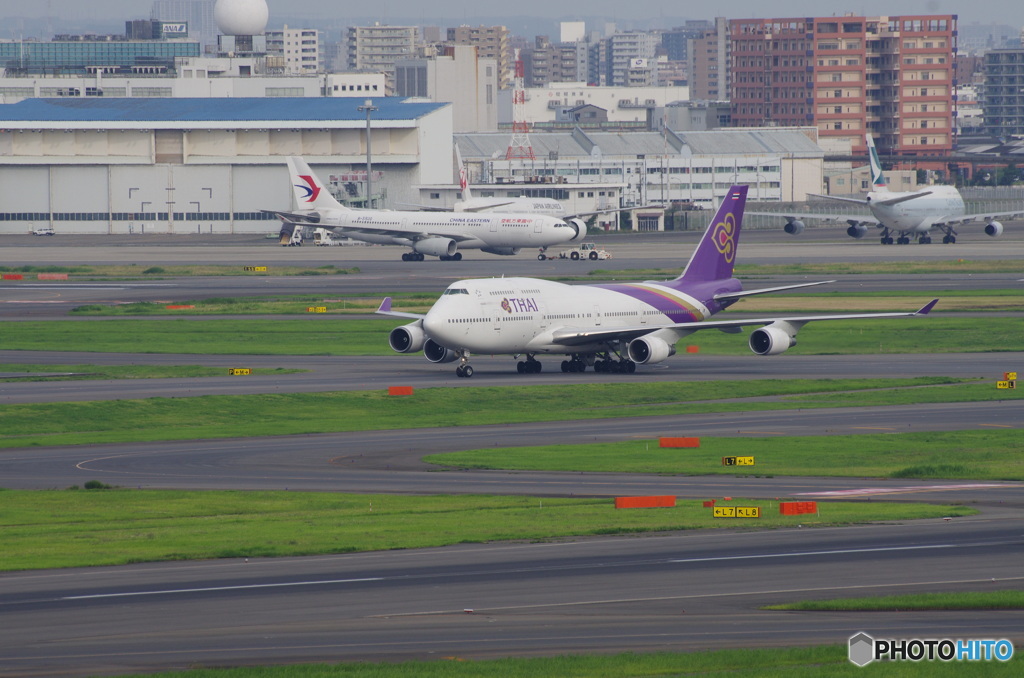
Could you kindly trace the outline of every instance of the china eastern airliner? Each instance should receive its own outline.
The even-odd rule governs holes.
[[[560,364],[562,372],[635,372],[638,365],[659,363],[675,353],[676,341],[696,331],[710,329],[736,334],[745,326],[761,326],[750,334],[748,344],[754,354],[777,355],[796,345],[795,335],[808,321],[853,320],[922,316],[929,313],[937,299],[914,312],[713,320],[709,319],[746,296],[819,285],[827,281],[745,291],[733,274],[748,187],[733,185],[679,278],[661,282],[571,285],[531,278],[493,278],[464,280],[451,284],[425,315],[393,311],[390,297],[384,300],[377,312],[414,320],[391,331],[388,343],[398,353],[422,352],[433,363],[459,362],[455,373],[460,377],[473,376],[472,354],[509,354],[521,359],[517,365],[519,373],[539,373],[543,367],[537,356],[552,355],[564,356]]]
[[[783,229],[789,234],[798,235],[806,228],[803,219],[815,219],[845,221],[849,224],[846,234],[855,239],[864,238],[871,226],[881,229],[880,244],[909,244],[914,237],[921,244],[931,244],[931,233],[932,228],[942,231],[944,244],[955,244],[957,235],[955,226],[974,221],[987,221],[984,231],[987,236],[996,237],[1002,234],[1003,226],[997,219],[1011,219],[1024,214],[1024,205],[1020,210],[995,213],[967,213],[962,196],[954,186],[936,185],[912,192],[890,192],[883,174],[881,165],[872,137],[866,134],[872,185],[872,190],[863,199],[824,195],[817,197],[867,206],[872,216],[813,213],[779,213],[749,212],[756,215],[784,217],[787,222]]]
[[[412,249],[402,255],[403,261],[423,261],[426,255],[438,257],[445,262],[462,260],[462,250],[477,249],[490,254],[515,256],[523,247],[540,248],[579,240],[586,236],[586,224],[576,219],[568,221],[549,215],[512,212],[422,212],[379,210],[355,210],[345,207],[332,196],[323,183],[301,158],[292,157],[287,160],[295,200],[300,208],[294,212],[273,212],[284,224],[281,233],[282,245],[290,239],[295,226],[322,228],[353,239],[371,243],[402,245]]]

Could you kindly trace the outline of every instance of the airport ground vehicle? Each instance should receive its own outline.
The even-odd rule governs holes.
[[[544,260],[548,258],[552,258],[578,260],[603,260],[612,258],[611,253],[598,247],[594,242],[584,242],[577,247],[559,252],[557,257],[548,255],[542,252],[538,255],[538,260]]]
[[[38,236],[52,236],[56,234],[52,226],[41,226],[32,229],[32,234]]]

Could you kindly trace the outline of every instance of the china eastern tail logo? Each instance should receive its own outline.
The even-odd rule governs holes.
[[[300,175],[299,178],[305,182],[305,185],[297,184],[294,186],[306,192],[303,198],[309,203],[315,202],[321,190],[312,176],[304,175]]]
[[[716,248],[723,256],[726,262],[732,263],[736,252],[736,227],[735,218],[732,213],[728,213],[723,221],[718,222],[715,226],[713,231],[712,238]]]

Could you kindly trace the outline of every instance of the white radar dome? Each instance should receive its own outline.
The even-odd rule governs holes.
[[[266,0],[217,0],[214,10],[214,18],[222,34],[235,36],[244,35],[260,35],[264,33],[269,19],[269,10]]]

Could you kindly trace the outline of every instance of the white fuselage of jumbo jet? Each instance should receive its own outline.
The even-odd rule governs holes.
[[[423,328],[429,337],[443,346],[461,348],[477,354],[512,353],[566,353],[566,345],[553,342],[555,330],[562,332],[575,327],[593,330],[649,326],[653,329],[686,320],[699,322],[713,315],[705,304],[685,293],[657,283],[598,286],[575,286],[534,278],[496,278],[468,280],[452,284],[432,307],[423,320]],[[639,299],[629,295],[651,293],[662,301],[675,318]],[[594,345],[576,344],[572,350],[581,352],[602,350],[603,342],[595,341]]]
[[[454,212],[512,212],[526,214],[539,214],[562,218],[566,216],[567,212],[563,204],[556,200],[545,198],[532,198],[521,197],[504,199],[498,198],[473,198],[455,203]]]
[[[870,193],[867,197],[870,210],[876,219],[891,230],[909,233],[927,233],[936,222],[954,221],[965,215],[965,204],[957,189],[951,186],[936,185],[931,187],[926,191],[912,192],[896,192],[880,191]],[[918,197],[893,204],[885,205],[880,202],[897,200],[903,197],[914,195],[914,193],[925,193]]]

